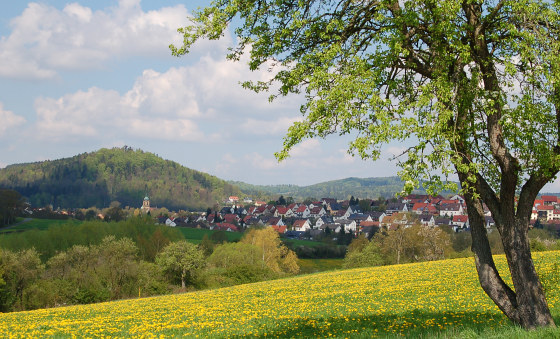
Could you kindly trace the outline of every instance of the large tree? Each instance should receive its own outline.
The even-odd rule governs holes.
[[[229,23],[234,22],[237,45],[232,48],[229,58],[239,60],[242,54],[249,53],[249,69],[270,68],[270,81],[243,83],[250,89],[271,92],[271,99],[292,93],[304,95],[307,99],[301,110],[305,118],[291,127],[284,140],[284,148],[276,155],[280,159],[286,158],[291,148],[306,138],[353,133],[354,137],[348,149],[364,158],[379,159],[382,146],[394,141],[404,143],[408,148],[397,160],[402,169],[400,176],[406,181],[405,190],[409,191],[424,181],[431,193],[448,186],[448,176],[456,172],[466,201],[471,226],[476,266],[482,288],[511,320],[527,328],[554,324],[532,260],[527,233],[533,201],[543,186],[554,179],[560,164],[560,85],[559,1],[507,0],[428,0],[408,1],[386,0],[252,0],[248,1],[214,0],[211,5],[196,12],[190,26],[178,29],[184,36],[184,45],[170,48],[175,55],[184,55],[195,41],[201,38],[217,39],[228,33]],[[502,240],[514,287],[507,286],[498,272],[492,257],[484,224],[484,204],[490,209]]]
[[[192,283],[197,273],[205,264],[203,253],[197,246],[184,240],[168,244],[156,257],[156,262],[162,269],[170,274],[174,278],[179,278],[181,282],[181,286],[184,291],[188,283]]]

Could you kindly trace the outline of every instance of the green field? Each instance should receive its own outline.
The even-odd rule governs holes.
[[[303,274],[315,273],[319,272],[330,271],[334,270],[341,269],[344,262],[344,259],[299,259],[300,273]]]
[[[185,337],[189,338],[274,337],[314,338],[319,337],[356,338],[386,337],[437,338],[560,338],[560,329],[549,329],[527,332],[511,324],[479,287],[472,257],[450,260],[327,272],[265,282],[166,296],[15,313],[0,314],[0,333],[7,337],[55,337],[59,338],[82,337]],[[541,252],[534,255],[536,266],[547,282],[557,282],[559,252]],[[547,285],[548,300],[556,322],[560,324],[560,294],[556,283]],[[504,256],[497,256],[497,266],[502,272],[506,271]]]
[[[182,233],[187,240],[191,242],[196,244],[200,243],[204,236],[205,235],[211,237],[213,233],[218,232],[212,230],[181,227],[176,228]],[[242,236],[242,233],[236,232],[225,232],[228,242],[235,242],[240,240]]]
[[[52,226],[56,226],[68,224],[73,224],[77,225],[81,223],[80,221],[72,219],[66,219],[62,220],[56,219],[43,219],[31,218],[31,220],[25,220],[22,218],[18,218],[18,224],[10,226],[0,229],[0,233],[5,233],[18,232],[30,230],[35,229],[42,230],[46,230]]]

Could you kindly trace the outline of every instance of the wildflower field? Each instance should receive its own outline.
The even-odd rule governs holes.
[[[14,313],[0,314],[0,333],[11,338],[28,337],[198,337],[202,338],[237,337],[398,337],[474,337],[483,336],[523,338],[526,333],[510,324],[479,287],[472,258],[329,272],[265,282],[168,296]],[[560,312],[560,294],[556,289],[559,271],[560,252],[534,253],[535,262],[546,283],[549,303],[558,324]],[[560,330],[550,329],[539,332],[540,337],[560,337]],[[497,264],[502,272],[506,271],[505,258],[497,256]]]

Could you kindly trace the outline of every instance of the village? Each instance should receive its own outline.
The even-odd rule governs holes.
[[[447,227],[454,232],[469,232],[470,228],[465,202],[462,196],[458,195],[447,197],[412,194],[404,197],[387,200],[377,200],[365,199],[361,201],[353,197],[349,200],[339,200],[331,198],[323,198],[317,201],[283,204],[252,200],[248,198],[241,200],[235,196],[230,196],[223,207],[218,211],[208,211],[204,213],[193,213],[187,216],[158,216],[158,223],[173,227],[189,227],[236,232],[252,227],[271,227],[287,238],[304,239],[314,239],[326,233],[335,234],[342,232],[356,236],[363,234],[369,238],[380,229],[395,229],[401,227],[405,228],[418,224],[428,227]],[[531,217],[530,227],[541,227],[546,224],[553,231],[560,231],[560,198],[553,195],[544,195],[535,200]],[[485,226],[490,232],[495,224],[490,212],[485,205]],[[150,209],[149,197],[146,197],[142,209],[146,210]],[[286,202],[282,196],[279,202]]]

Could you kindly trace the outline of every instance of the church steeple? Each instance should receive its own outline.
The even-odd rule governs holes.
[[[149,211],[150,209],[150,200],[148,196],[146,194],[146,196],[143,201],[143,204],[141,209],[143,210],[141,211]]]

